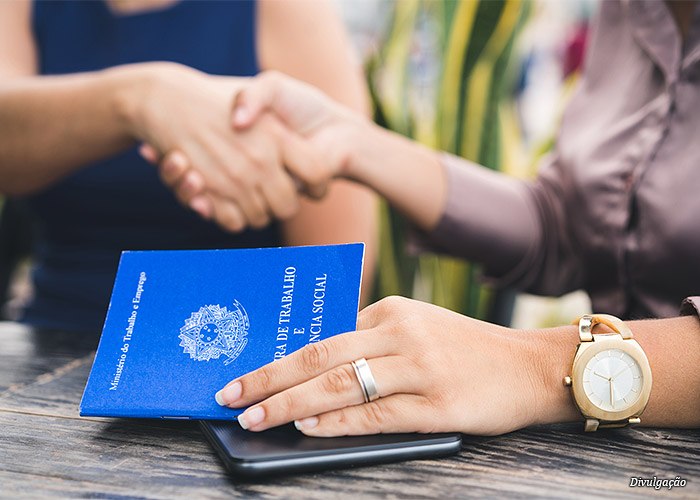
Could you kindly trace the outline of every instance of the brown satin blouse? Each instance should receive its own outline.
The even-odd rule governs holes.
[[[700,11],[697,7],[684,45],[670,10],[662,0],[614,0],[601,2],[589,47],[585,68],[576,92],[563,117],[554,153],[542,167],[536,180],[527,184],[448,155],[443,156],[450,187],[443,218],[427,239],[438,249],[485,263],[486,273],[499,284],[517,286],[534,293],[558,295],[583,287],[590,294],[594,310],[626,318],[675,316],[684,297],[700,295]]]

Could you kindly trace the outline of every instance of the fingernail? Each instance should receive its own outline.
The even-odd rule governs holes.
[[[190,196],[194,196],[202,193],[204,189],[202,177],[198,173],[190,171],[186,174],[185,178],[182,182],[181,190]]]
[[[217,403],[221,406],[226,406],[226,403],[225,403],[223,398],[222,395],[223,390],[219,390],[215,395],[215,399]]]
[[[143,142],[138,149],[139,155],[149,163],[153,164],[157,163],[158,158],[157,157],[154,150],[150,146]]]
[[[170,158],[164,163],[163,168],[165,173],[168,174],[172,174],[177,170],[177,166],[172,159],[173,158]]]
[[[240,382],[235,382],[227,386],[222,389],[215,394],[215,399],[219,405],[224,406],[235,403],[240,397],[242,393],[242,386]]]
[[[209,203],[207,202],[205,198],[199,197],[194,197],[190,202],[190,208],[201,216],[205,219],[207,219],[211,216]]]
[[[255,407],[245,411],[244,413],[238,416],[238,421],[241,427],[246,430],[253,426],[257,425],[263,421],[265,416],[265,410],[261,407]]]
[[[294,424],[297,430],[302,431],[311,429],[316,427],[319,421],[318,417],[312,416],[314,417],[309,417],[299,420],[294,420]]]
[[[250,114],[248,108],[242,105],[240,105],[235,109],[233,118],[234,124],[239,126],[241,125],[245,125],[248,119]]]
[[[186,159],[184,155],[178,151],[175,151],[171,156],[171,160],[174,166],[178,167],[180,169],[186,168],[187,167],[187,163]]]

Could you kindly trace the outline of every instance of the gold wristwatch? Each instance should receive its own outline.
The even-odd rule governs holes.
[[[620,319],[609,315],[599,314],[597,315],[584,315],[572,324],[578,323],[580,342],[575,353],[570,377],[564,377],[564,384],[571,387],[574,401],[585,420],[585,431],[590,432],[602,428],[621,427],[640,423],[640,416],[647,405],[651,391],[652,377],[649,363],[643,349],[633,338],[632,332]],[[613,333],[593,333],[594,328],[601,323],[612,329]]]

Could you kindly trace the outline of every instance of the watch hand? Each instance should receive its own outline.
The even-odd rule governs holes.
[[[594,371],[594,374],[609,381],[611,380],[611,377],[608,377],[601,374],[596,371]]]
[[[621,369],[621,370],[611,377],[611,379],[614,379],[621,374],[626,370],[629,368],[626,366]]]
[[[612,379],[609,380],[610,388],[610,393],[611,407],[614,408],[614,396],[613,387],[613,383]]]

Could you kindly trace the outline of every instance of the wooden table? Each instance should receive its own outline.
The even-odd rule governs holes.
[[[647,429],[641,428],[583,434],[580,425],[562,425],[532,428],[498,437],[480,438],[465,436],[463,449],[458,456],[436,460],[424,460],[270,479],[260,482],[243,482],[228,475],[195,423],[131,419],[79,418],[77,408],[92,361],[97,336],[32,330],[13,323],[0,323],[0,498],[145,498],[149,499],[259,497],[308,498],[464,498],[541,497],[564,498],[700,498],[700,432],[687,430]],[[684,478],[688,485],[667,490],[629,487],[630,477]]]

